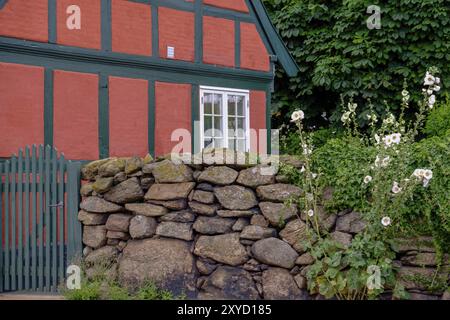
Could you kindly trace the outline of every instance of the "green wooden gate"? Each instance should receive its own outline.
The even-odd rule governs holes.
[[[66,274],[66,268],[80,256],[82,248],[81,239],[81,226],[77,219],[79,197],[80,175],[81,163],[65,160],[63,153],[59,155],[57,150],[49,146],[27,147],[0,164],[0,245],[0,292],[9,291],[57,291],[64,281]]]

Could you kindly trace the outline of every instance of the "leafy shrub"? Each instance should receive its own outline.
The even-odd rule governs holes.
[[[424,130],[424,132],[428,137],[435,136],[439,136],[441,137],[446,135],[450,135],[450,100],[448,97],[446,102],[439,105],[439,107],[432,111],[428,117]]]

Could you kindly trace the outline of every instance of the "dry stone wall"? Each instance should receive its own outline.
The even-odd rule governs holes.
[[[209,299],[315,299],[307,294],[305,275],[309,265],[315,261],[303,246],[306,225],[295,205],[287,205],[286,200],[299,195],[302,191],[297,187],[286,183],[286,177],[274,173],[270,175],[262,174],[262,165],[249,166],[231,165],[195,165],[177,164],[167,159],[155,161],[148,157],[122,159],[114,158],[95,161],[85,166],[82,171],[84,182],[81,189],[83,199],[80,205],[79,219],[83,224],[84,259],[87,277],[93,277],[99,272],[131,288],[136,287],[148,280],[177,294],[185,293],[188,298]],[[354,235],[364,229],[365,225],[358,213],[350,211],[328,215],[323,209],[319,214],[321,227],[329,231],[334,238],[346,245],[350,244]],[[399,264],[404,264],[403,272],[427,274],[435,267],[435,253],[430,248],[424,253],[406,245],[400,249]],[[407,287],[415,294],[415,298],[440,299],[439,295],[429,295],[419,286],[411,282]],[[289,160],[291,164],[300,165],[298,161]],[[427,268],[420,267],[424,262]]]

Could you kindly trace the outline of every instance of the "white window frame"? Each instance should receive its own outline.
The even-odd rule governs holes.
[[[205,93],[218,94],[222,95],[222,126],[223,130],[222,134],[223,140],[223,148],[229,148],[228,125],[228,95],[238,95],[244,97],[244,113],[245,149],[246,153],[250,151],[250,94],[249,90],[236,89],[230,88],[216,87],[204,86],[200,86],[200,150],[205,149],[204,142],[204,103],[203,98]]]

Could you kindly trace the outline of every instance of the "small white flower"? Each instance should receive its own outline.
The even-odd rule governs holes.
[[[309,209],[307,213],[309,217],[313,217],[314,216],[314,212],[311,208],[310,211]]]
[[[436,84],[440,84],[440,79],[441,78],[437,77],[436,76],[435,81]]]
[[[436,78],[428,72],[426,72],[426,75],[424,79],[424,84],[425,86],[429,86],[434,85],[434,84],[436,80]]]
[[[291,122],[296,122],[304,119],[304,112],[301,110],[296,110],[298,111],[294,111],[291,116]]]
[[[437,85],[436,84],[433,88],[434,91],[439,92],[441,88],[441,87]]]
[[[405,97],[409,95],[409,93],[405,88],[402,92],[402,96]]]
[[[378,144],[380,143],[380,136],[377,134],[374,135],[374,137],[377,145]]]
[[[431,95],[429,98],[428,103],[429,107],[432,108],[433,108],[434,105],[436,101],[436,99],[435,95]]]
[[[394,181],[392,189],[392,193],[397,194],[402,191],[402,189],[398,184],[398,183]]]
[[[432,95],[433,94],[433,90],[432,89],[428,89],[427,92],[428,95]]]
[[[433,174],[432,170],[424,170],[423,175],[424,178],[428,180],[432,179],[433,175]]]
[[[372,177],[368,175],[368,177],[367,175],[364,179],[364,183],[367,184],[371,182],[372,181]]]
[[[389,135],[384,137],[383,136],[383,141],[386,147],[389,147],[392,143],[393,142],[392,137],[393,136]]]
[[[423,186],[425,189],[428,185],[430,181],[431,180],[425,179],[423,181]]]
[[[351,112],[355,112],[357,107],[357,104],[355,103],[348,103],[348,110]]]
[[[348,112],[346,112],[342,115],[341,120],[343,123],[347,123],[350,117],[350,113]]]
[[[306,171],[305,167],[303,165],[300,171],[302,173]]]
[[[386,167],[388,166],[390,161],[390,157],[388,156],[384,158],[381,163],[381,167]]]
[[[391,218],[386,216],[381,219],[381,224],[385,227],[389,226],[391,223]]]
[[[312,178],[312,179],[316,179],[317,175],[318,177],[317,173],[313,173],[311,174]]]
[[[321,116],[324,120],[328,120],[327,115],[328,114],[324,111],[321,115]]]
[[[306,198],[309,202],[310,201],[314,200],[314,198],[313,194],[309,193],[306,193]]]
[[[392,139],[392,142],[395,144],[399,144],[401,140],[401,134],[399,133],[395,133],[391,135]]]

